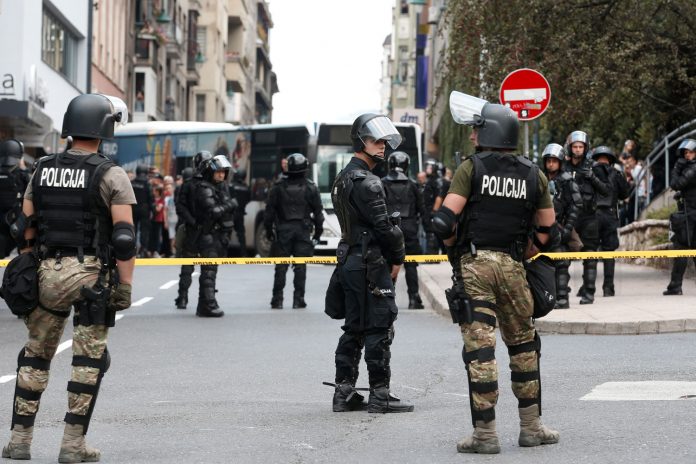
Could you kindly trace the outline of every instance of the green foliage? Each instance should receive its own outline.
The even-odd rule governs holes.
[[[654,245],[658,245],[662,244],[667,243],[671,240],[669,240],[668,231],[664,231],[664,232],[657,233],[653,235],[650,239],[651,244]]]
[[[668,219],[672,213],[676,212],[677,208],[675,204],[670,206],[666,206],[662,208],[651,211],[645,214],[646,219]]]
[[[447,70],[440,91],[446,95],[453,89],[498,102],[499,86],[506,75],[517,68],[528,67],[541,71],[550,83],[552,96],[549,108],[541,119],[540,146],[553,142],[563,143],[567,134],[576,129],[585,130],[590,134],[593,145],[606,144],[620,151],[626,138],[638,141],[639,155],[645,156],[661,136],[696,117],[696,60],[693,52],[696,48],[696,2],[689,0],[492,0],[483,1],[459,0],[448,2],[446,17],[448,28]],[[444,115],[438,134],[441,151],[445,157],[466,147],[466,130],[454,128],[448,113]]]

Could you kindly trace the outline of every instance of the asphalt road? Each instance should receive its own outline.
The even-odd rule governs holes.
[[[227,315],[220,320],[195,318],[195,300],[186,311],[173,309],[176,287],[161,288],[177,278],[177,268],[137,268],[133,301],[140,305],[125,311],[110,335],[111,370],[106,374],[88,437],[89,444],[102,449],[102,462],[153,463],[320,463],[329,462],[362,463],[485,462],[508,463],[595,463],[696,462],[696,399],[664,400],[663,384],[644,381],[675,382],[696,396],[695,334],[636,336],[544,336],[542,352],[543,420],[561,432],[560,444],[530,449],[517,447],[518,421],[515,400],[510,389],[506,350],[499,340],[498,348],[501,394],[496,418],[503,452],[496,456],[459,455],[454,444],[472,430],[459,329],[434,312],[402,310],[397,321],[392,361],[392,391],[415,404],[415,412],[408,414],[374,415],[363,411],[339,414],[331,412],[332,389],[320,383],[334,380],[333,352],[340,333],[340,323],[323,315],[324,292],[332,267],[312,264],[308,272],[307,310],[270,310],[273,267],[255,266],[228,266],[220,269],[218,298]],[[66,403],[65,387],[69,376],[70,348],[56,356],[38,417],[33,450],[34,462],[56,462]],[[0,313],[0,426],[7,427],[0,437],[3,444],[8,438],[16,356],[26,337],[23,324],[3,309]],[[613,385],[624,386],[612,402],[591,393]],[[625,395],[642,389],[652,384],[643,401],[628,401]],[[407,299],[402,275],[396,300],[405,309]],[[368,384],[363,363],[359,384]],[[291,302],[292,289],[286,287],[286,308]],[[198,295],[195,283],[190,296]],[[71,339],[68,328],[63,340]]]

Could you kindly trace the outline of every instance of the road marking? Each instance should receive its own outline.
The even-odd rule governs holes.
[[[131,304],[132,307],[136,307],[141,306],[150,301],[154,299],[153,297],[144,297]]]
[[[72,338],[71,340],[67,340],[64,342],[58,345],[56,352],[54,356],[71,347],[72,343]],[[16,374],[14,374],[10,375],[0,376],[0,384],[6,383],[12,381],[16,378]]]
[[[195,277],[199,276],[200,274],[200,273],[196,271],[197,272],[193,272],[192,274],[192,278]]]
[[[6,383],[15,379],[16,377],[16,375],[6,375],[4,376],[0,376],[0,384]]]
[[[115,316],[115,320],[117,321],[123,318],[124,316],[122,314],[118,314]]]
[[[638,382],[608,382],[598,385],[588,394],[580,398],[580,400],[589,401],[656,401],[677,400],[696,394],[696,382],[678,381],[642,381]]]
[[[172,280],[162,285],[159,289],[165,290],[169,289],[178,284],[179,281],[177,280]]]

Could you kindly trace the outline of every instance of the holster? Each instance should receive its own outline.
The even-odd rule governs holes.
[[[93,287],[89,287],[83,286],[80,291],[81,295],[84,299],[76,304],[79,309],[78,324],[84,326],[99,325],[103,325],[107,327],[115,327],[115,311],[109,309],[108,304],[111,292],[111,289],[98,284]]]
[[[465,290],[464,283],[461,279],[453,279],[453,285],[450,289],[446,289],[445,293],[453,323],[458,324],[471,324],[473,321],[473,311],[469,297]]]

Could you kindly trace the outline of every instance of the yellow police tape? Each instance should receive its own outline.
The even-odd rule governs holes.
[[[142,258],[136,259],[136,266],[168,266],[191,265],[229,265],[250,264],[265,265],[288,264],[335,264],[337,259],[333,256],[315,256],[313,257],[276,257],[254,258]],[[657,250],[655,251],[622,251],[570,252],[543,253],[536,256],[545,256],[553,260],[612,259],[663,258],[696,257],[696,250]],[[428,263],[437,263],[447,261],[447,255],[408,255],[405,262]],[[10,260],[0,260],[0,267],[6,267]]]

